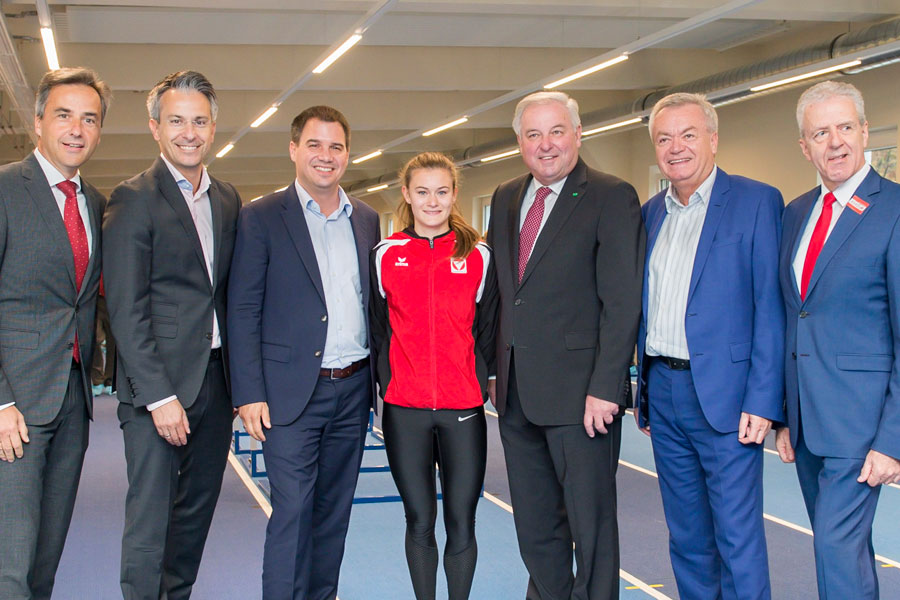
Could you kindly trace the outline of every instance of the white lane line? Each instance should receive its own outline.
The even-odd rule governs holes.
[[[272,510],[271,504],[239,460],[232,451],[229,451],[228,460],[235,472],[241,480],[262,509],[268,518],[271,516]]]
[[[619,570],[620,577],[632,585],[643,591],[648,595],[656,600],[674,600],[668,596],[651,587],[646,583],[633,575],[621,569]],[[485,491],[483,494],[484,498],[488,500],[511,514],[513,513],[512,506],[491,494]]]
[[[763,514],[765,519],[777,524],[784,526],[798,532],[811,536],[813,536],[812,530],[766,513]],[[658,479],[658,474],[652,471],[636,465],[620,460],[619,463],[624,466]],[[881,562],[895,567],[900,568],[900,562],[875,553],[875,559]]]

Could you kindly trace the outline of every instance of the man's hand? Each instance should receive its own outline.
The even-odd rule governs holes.
[[[0,411],[0,460],[6,461],[12,463],[17,458],[23,458],[23,443],[29,443],[28,432],[24,417],[14,404]]]
[[[775,445],[779,456],[784,463],[793,463],[796,458],[795,453],[790,440],[790,432],[788,427],[784,427],[777,430],[776,433]]]
[[[870,450],[867,455],[859,476],[857,481],[860,483],[866,483],[871,487],[889,483],[900,483],[900,460],[874,450]]]
[[[253,439],[263,442],[266,440],[264,429],[270,429],[272,425],[270,419],[268,406],[266,402],[257,402],[240,406],[238,412],[243,424],[245,430]]]
[[[649,437],[651,435],[649,422],[644,428],[640,427],[639,408],[635,407],[634,411],[633,411],[635,422],[639,430],[643,433]]]
[[[762,444],[772,427],[772,421],[761,417],[744,412],[741,415],[738,434],[740,443],[745,444]]]
[[[185,412],[178,398],[161,406],[150,412],[152,418],[158,434],[165,439],[165,441],[175,446],[184,446],[187,442],[187,437],[190,433],[188,420]]]
[[[489,379],[487,385],[489,399],[495,410],[496,408],[496,379]]]
[[[607,431],[606,425],[612,424],[615,415],[619,412],[619,405],[587,394],[585,404],[585,410],[583,422],[584,427],[587,434],[591,438],[595,437],[595,431],[605,435]]]

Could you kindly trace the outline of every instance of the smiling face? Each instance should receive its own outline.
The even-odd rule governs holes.
[[[297,178],[301,186],[317,201],[321,198],[330,200],[336,198],[339,183],[348,165],[349,153],[345,133],[340,123],[323,121],[312,117],[304,126],[298,142],[291,141],[289,149],[291,160],[295,163]]]
[[[655,116],[651,133],[658,165],[662,173],[673,185],[681,202],[686,205],[692,195],[713,170],[718,140],[717,132],[710,132],[702,108],[694,103],[663,108]]]
[[[409,179],[409,186],[403,186],[401,189],[404,200],[409,204],[412,211],[415,231],[419,236],[432,238],[448,231],[451,210],[457,198],[457,191],[454,187],[452,175],[448,170],[437,168],[428,168],[414,170]]]
[[[573,126],[569,112],[563,104],[558,102],[549,102],[542,104],[532,104],[522,114],[520,132],[518,139],[520,151],[524,162],[535,179],[543,185],[550,185],[566,177],[576,165],[578,158],[578,150],[581,145],[581,127]]]
[[[806,107],[803,118],[803,134],[799,142],[804,155],[816,167],[826,188],[832,191],[860,170],[865,163],[864,151],[868,140],[868,122],[860,124],[857,110],[851,98],[841,96],[836,96]]]
[[[39,138],[37,147],[41,154],[67,178],[71,179],[77,171],[91,156],[99,143],[101,128],[101,102],[99,94],[91,86],[80,84],[63,84],[55,86],[50,90],[44,110],[43,117],[35,117],[35,132]]]
[[[191,182],[196,189],[202,173],[202,162],[212,145],[215,132],[215,123],[212,118],[210,102],[204,94],[195,90],[183,91],[179,89],[169,89],[160,97],[159,110],[159,122],[151,118],[149,125],[154,138],[158,141],[161,152],[169,162]]]

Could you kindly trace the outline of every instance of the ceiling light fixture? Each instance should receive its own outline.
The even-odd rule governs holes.
[[[430,130],[423,133],[422,134],[423,137],[427,137],[453,127],[459,125],[468,121],[468,117],[464,116],[460,118]]]
[[[758,92],[793,83],[825,74],[860,65],[862,61],[858,59],[856,60],[833,66],[798,75],[772,82],[756,86],[750,88],[750,92]]]
[[[580,78],[584,77],[614,65],[628,60],[629,57],[626,53],[588,68],[555,81],[544,85],[544,89],[552,89]]]
[[[218,158],[222,158],[232,150],[235,144],[230,142],[220,150],[215,156]]]
[[[370,159],[377,157],[383,154],[381,150],[378,150],[352,160],[352,164],[358,164]]]
[[[311,71],[316,74],[319,74],[323,72],[340,57],[362,39],[362,35],[357,34],[353,34],[342,44],[316,67]]]
[[[383,190],[388,188],[390,184],[383,184],[368,188],[366,190],[367,193],[370,193]]]
[[[50,70],[56,70],[60,68],[60,65],[54,39],[53,30],[49,27],[42,27],[40,31],[47,60],[48,66]]]
[[[643,119],[640,117],[636,117],[625,120],[612,124],[599,127],[586,131],[582,131],[582,137],[586,137],[630,125],[640,123]]]
[[[484,163],[490,162],[513,156],[519,153],[519,149],[514,149],[500,153],[482,158],[481,158],[479,162]]]
[[[251,128],[257,128],[276,112],[278,109],[278,105],[272,105],[264,112],[254,121],[250,125]]]

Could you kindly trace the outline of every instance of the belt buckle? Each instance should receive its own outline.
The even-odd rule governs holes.
[[[341,378],[339,377],[335,377],[335,371],[339,371],[342,369],[336,368],[333,368],[329,369],[329,379],[332,381],[339,379]]]

